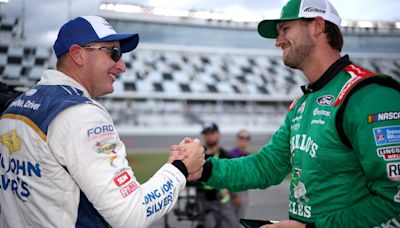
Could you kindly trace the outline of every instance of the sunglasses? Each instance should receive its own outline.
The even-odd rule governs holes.
[[[106,50],[111,52],[111,58],[114,62],[118,62],[121,58],[122,56],[122,52],[120,48],[119,47],[115,47],[97,46],[83,46],[84,48],[96,50]]]
[[[249,141],[251,139],[250,136],[238,136],[238,139],[243,140]]]

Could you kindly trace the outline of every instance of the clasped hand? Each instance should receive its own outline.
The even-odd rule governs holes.
[[[185,165],[187,169],[189,174],[188,179],[190,181],[199,179],[201,176],[205,159],[204,149],[199,139],[184,138],[178,145],[171,145],[170,148],[168,162],[171,163],[175,160],[181,160]]]

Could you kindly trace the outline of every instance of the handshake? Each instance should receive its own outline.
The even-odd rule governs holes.
[[[200,178],[203,170],[203,166],[205,162],[204,148],[201,144],[200,139],[195,139],[185,138],[177,145],[171,145],[170,148],[168,162],[171,163],[176,160],[181,160],[185,165],[189,175],[187,179],[189,181],[196,180]]]

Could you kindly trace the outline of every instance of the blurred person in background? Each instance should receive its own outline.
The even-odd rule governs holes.
[[[232,148],[229,153],[231,157],[236,158],[236,157],[240,157],[250,155],[249,151],[248,153],[248,148],[250,145],[251,138],[250,133],[246,130],[240,130],[236,135],[236,147]]]
[[[13,88],[6,84],[2,82],[0,82],[0,114],[6,109],[13,100],[21,94],[21,92],[16,91],[15,88]]]
[[[233,208],[231,202],[231,194],[225,189],[219,190],[211,187],[207,185],[205,185],[200,188],[198,192],[203,200],[201,204],[205,213],[204,218],[204,224],[201,225],[206,228],[218,228],[239,227],[238,219],[235,216]],[[231,158],[228,151],[223,148],[220,144],[220,140],[221,136],[217,124],[212,122],[207,122],[209,123],[205,123],[201,132],[203,136],[205,151],[205,157],[206,159],[211,157],[219,159],[227,159]]]
[[[327,0],[289,0],[283,8],[280,18],[261,21],[258,26],[258,31],[261,36],[275,39],[275,46],[282,49],[284,65],[301,70],[309,81],[308,85],[302,86],[303,95],[294,101],[290,107],[284,122],[271,139],[259,152],[242,158],[224,159],[209,158],[205,164],[201,180],[212,187],[221,189],[226,188],[232,191],[267,187],[281,183],[288,174],[292,175],[290,186],[289,203],[289,219],[262,227],[290,227],[295,228],[318,227],[400,227],[400,83],[391,77],[369,71],[352,63],[348,55],[342,56],[343,38],[340,28],[341,19],[333,5]]]
[[[236,147],[232,148],[229,153],[232,158],[247,156],[251,154],[247,151],[250,145],[251,138],[250,133],[246,130],[240,130],[236,135]],[[231,194],[232,196],[232,206],[233,204],[235,214],[237,218],[244,218],[246,210],[247,205],[248,207],[249,199],[249,192],[247,191],[241,191],[239,192],[235,192]]]
[[[192,180],[199,178],[204,160],[204,151],[199,140],[184,139],[181,144],[171,146],[169,160],[145,184],[138,183],[126,158],[126,150],[115,128],[110,115],[103,106],[93,99],[113,92],[113,83],[120,74],[127,70],[121,55],[136,48],[139,39],[137,34],[117,34],[104,18],[96,16],[83,16],[69,21],[61,27],[53,47],[57,58],[57,70],[45,70],[37,85],[14,100],[3,113],[0,120],[0,171],[1,177],[0,202],[0,227],[146,227],[170,211],[176,202],[180,191],[185,187],[187,179]]]

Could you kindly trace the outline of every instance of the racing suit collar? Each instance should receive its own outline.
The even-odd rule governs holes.
[[[83,92],[84,97],[91,98],[90,94],[88,92],[83,86],[73,79],[62,72],[55,70],[45,70],[43,73],[41,78],[37,85],[66,85],[71,86],[80,90]]]
[[[304,94],[305,94],[317,91],[321,89],[327,84],[328,84],[330,80],[334,78],[341,70],[348,65],[352,64],[347,54],[339,59],[328,68],[324,73],[317,81],[313,83],[309,83],[308,85],[301,86],[301,88]]]

